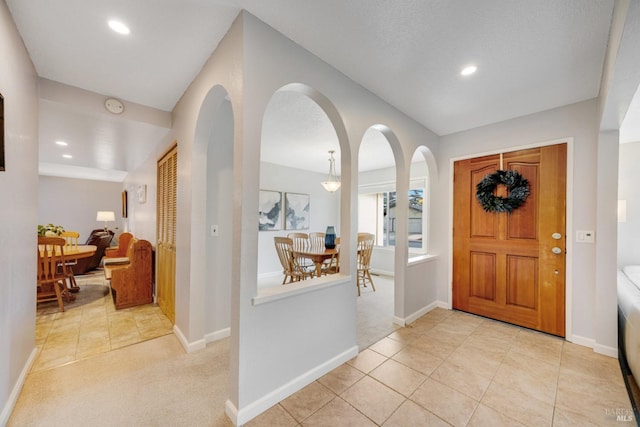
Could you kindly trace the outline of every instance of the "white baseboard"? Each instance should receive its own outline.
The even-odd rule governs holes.
[[[566,336],[566,340],[578,345],[579,345],[593,349],[595,345],[595,340],[593,339],[577,335]]]
[[[613,347],[596,344],[593,348],[594,352],[608,356],[617,359],[619,355],[618,353],[618,349]]]
[[[207,344],[230,336],[230,328],[227,328],[217,331],[206,334],[203,339],[198,340],[193,342],[189,342],[180,329],[177,325],[174,324],[173,331],[176,336],[186,352],[191,353],[205,348]]]
[[[395,316],[393,316],[392,320],[394,324],[398,325],[402,327],[406,326],[405,319]]]
[[[227,399],[225,403],[225,412],[226,414],[236,427],[237,425],[238,427],[238,411],[235,405],[228,399]]]
[[[37,355],[38,349],[34,348],[31,353],[20,374],[0,414],[0,426],[5,426],[8,422],[10,416],[14,408],[26,379],[26,377]]]
[[[393,271],[389,271],[378,269],[371,268],[370,272],[374,275],[381,275],[390,276],[394,277],[394,273]]]
[[[595,352],[601,354],[612,357],[618,359],[618,349],[611,347],[598,344],[594,339],[581,336],[577,335],[573,335],[565,338],[569,341],[575,344],[590,348]]]
[[[436,301],[432,303],[411,314],[404,319],[399,320],[403,320],[404,324],[410,324],[422,316],[434,309],[441,306],[442,302]],[[396,318],[394,316],[394,322],[396,322]]]
[[[446,302],[440,301],[436,301],[436,302],[438,308],[442,308],[447,310],[451,310],[452,308],[451,304],[450,304]]]
[[[207,344],[230,336],[230,328],[226,328],[213,332],[209,333],[205,335],[204,339]]]
[[[243,408],[239,409],[229,400],[225,403],[225,412],[235,425],[242,425],[246,423],[271,407],[314,381],[329,372],[358,355],[358,347],[354,346],[349,349],[320,365],[301,375],[269,393],[261,398],[249,404]]]
[[[177,325],[174,325],[173,330],[174,333],[183,347],[186,352],[190,353],[206,348],[206,342],[204,338],[193,342],[189,342]]]

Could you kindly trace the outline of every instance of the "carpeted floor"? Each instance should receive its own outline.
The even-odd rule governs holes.
[[[228,392],[229,352],[227,339],[210,344],[204,350],[189,354],[185,354],[175,335],[166,336],[119,349],[57,368],[31,373],[27,378],[22,392],[7,426],[93,426],[156,426],[169,425],[226,427],[233,425],[224,413],[224,405]]]
[[[357,299],[357,345],[361,351],[391,333],[400,326],[393,324],[394,306],[394,279],[390,276],[374,275],[373,279],[376,290],[375,293],[369,286],[365,288],[361,288],[361,295]]]

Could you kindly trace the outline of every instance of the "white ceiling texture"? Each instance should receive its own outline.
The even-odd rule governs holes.
[[[40,77],[84,90],[85,97],[99,99],[100,109],[68,104],[54,96],[41,100],[40,159],[44,169],[63,165],[66,171],[117,171],[121,176],[141,162],[153,148],[134,143],[139,140],[159,140],[170,125],[162,119],[175,105],[242,9],[245,9],[440,136],[584,100],[598,96],[615,0],[151,0],[6,0]],[[275,141],[299,140],[300,133],[321,143],[332,131],[317,106],[308,100],[280,94],[274,98],[265,119],[263,160],[280,164],[282,156],[274,156]],[[294,155],[300,168],[327,172],[328,147],[319,149],[320,160]],[[101,106],[106,97],[117,97],[125,102],[125,117],[111,115]],[[116,34],[106,25],[109,19],[120,19],[132,29],[128,36]],[[479,68],[473,76],[460,76],[460,70],[471,63]],[[362,163],[366,169],[385,165],[369,162],[390,157],[376,155]],[[63,139],[70,144],[65,149],[55,146],[55,141]],[[73,153],[73,159],[62,159],[63,149]],[[299,159],[308,159],[310,164],[301,165]]]

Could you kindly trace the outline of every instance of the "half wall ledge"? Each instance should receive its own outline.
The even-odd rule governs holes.
[[[252,299],[252,304],[255,306],[295,296],[302,294],[316,291],[352,282],[352,275],[332,275],[337,277],[327,276],[279,286],[259,289],[257,296]]]

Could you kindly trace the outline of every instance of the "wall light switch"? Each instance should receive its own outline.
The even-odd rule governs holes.
[[[577,230],[576,233],[576,242],[581,243],[594,243],[595,241],[595,232],[592,230]]]
[[[213,237],[215,237],[219,235],[219,230],[218,225],[211,225],[210,230],[210,235]]]

